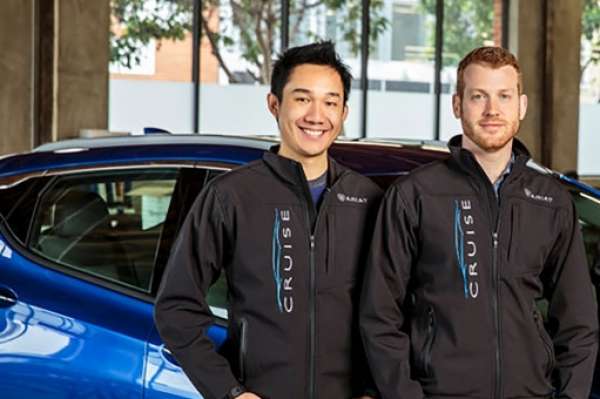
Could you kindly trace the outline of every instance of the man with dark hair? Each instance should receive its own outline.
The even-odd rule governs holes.
[[[521,76],[516,57],[500,47],[482,47],[474,50],[461,61],[458,70],[457,91],[453,98],[454,115],[462,122],[463,133],[449,141],[450,155],[447,159],[421,167],[392,185],[385,196],[378,216],[361,299],[360,320],[365,350],[378,388],[383,399],[458,398],[560,398],[583,399],[589,395],[598,343],[596,305],[578,222],[570,195],[552,178],[526,166],[530,158],[525,146],[514,137],[526,112],[527,98],[522,92]]]
[[[357,301],[360,281],[372,224],[381,194],[380,189],[368,179],[338,164],[328,156],[328,149],[340,132],[348,111],[347,105],[351,76],[329,41],[288,49],[274,65],[271,93],[267,97],[268,108],[276,119],[281,135],[281,145],[266,153],[262,159],[236,169],[210,182],[196,200],[173,248],[156,302],[155,318],[158,329],[166,345],[173,353],[196,388],[208,399],[238,398],[242,399],[337,398],[365,397],[373,392],[357,326]],[[228,337],[219,354],[205,333],[214,320],[205,298],[209,287],[223,270],[227,277],[229,321]]]

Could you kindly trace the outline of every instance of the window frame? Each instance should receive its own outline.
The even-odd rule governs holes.
[[[49,259],[37,253],[30,248],[29,240],[35,216],[39,210],[40,199],[45,191],[53,184],[55,177],[84,175],[88,173],[128,170],[161,169],[173,168],[178,170],[185,169],[206,171],[206,175],[213,171],[227,172],[240,165],[220,162],[183,161],[179,162],[150,162],[132,163],[120,165],[101,165],[89,167],[67,168],[50,171],[46,170],[35,173],[29,173],[21,177],[12,177],[9,184],[3,184],[0,180],[0,193],[2,188],[9,188],[26,180],[31,179],[51,176],[47,183],[35,194],[37,197],[30,224],[28,227],[26,243],[22,243],[14,234],[4,218],[0,218],[0,232],[5,240],[27,260],[37,266],[49,269],[91,284],[152,304],[155,300],[158,284],[152,281],[148,292],[113,281],[60,263]],[[153,271],[153,280],[160,281],[164,273],[164,269]],[[158,245],[161,245],[163,238],[161,233]],[[225,320],[218,318],[218,323],[222,324]],[[153,268],[157,269],[156,257]],[[171,198],[170,207],[175,195],[175,193]]]
[[[155,268],[155,259],[153,259],[152,269],[149,283],[147,288],[127,283],[100,273],[94,273],[79,265],[71,264],[53,258],[43,251],[34,246],[39,243],[37,240],[40,233],[34,231],[34,228],[40,227],[40,217],[46,210],[42,208],[42,204],[47,205],[48,193],[52,190],[58,187],[65,188],[65,192],[72,188],[87,185],[100,184],[109,182],[113,176],[115,182],[120,180],[133,182],[138,181],[145,181],[145,179],[135,180],[131,178],[146,174],[149,168],[133,168],[124,170],[97,171],[68,174],[51,178],[47,184],[38,192],[25,243],[28,250],[53,263],[58,264],[68,269],[78,270],[83,273],[91,275],[115,284],[129,288],[133,290],[147,293],[151,293],[151,283]],[[174,186],[176,185],[182,168],[164,167],[150,168],[151,170],[160,171],[174,175]],[[154,254],[160,242],[162,235],[162,228],[155,245]],[[173,198],[172,199],[172,195],[169,200],[169,207]],[[110,208],[110,203],[106,205]]]

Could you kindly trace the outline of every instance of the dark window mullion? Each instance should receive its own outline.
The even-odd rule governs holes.
[[[502,24],[501,29],[502,33],[501,42],[502,47],[508,49],[509,43],[509,24],[510,14],[509,16],[510,10],[510,0],[502,0],[502,15],[501,22]]]
[[[194,0],[193,7],[193,17],[192,26],[193,30],[192,51],[192,71],[193,93],[192,109],[193,121],[193,133],[199,133],[200,114],[199,110],[200,102],[200,54],[201,33],[200,18],[202,10],[202,0]]]
[[[370,14],[370,0],[362,0],[361,27],[361,69],[360,86],[362,91],[361,104],[361,137],[366,139],[367,135],[368,86],[368,62],[369,58],[370,30],[370,22],[369,18]]]
[[[441,77],[443,45],[443,36],[444,14],[443,0],[436,0],[436,21],[435,44],[434,75],[434,115],[433,136],[435,140],[440,140],[440,124],[441,116],[440,112],[441,106]]]
[[[289,46],[289,21],[290,15],[289,10],[290,4],[289,0],[281,0],[281,47],[280,52],[283,53]]]

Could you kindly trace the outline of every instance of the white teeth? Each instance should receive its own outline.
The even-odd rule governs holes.
[[[303,131],[307,134],[311,136],[320,136],[323,132],[324,131],[316,130],[303,129]]]

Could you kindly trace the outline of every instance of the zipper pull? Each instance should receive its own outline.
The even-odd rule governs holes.
[[[493,242],[493,247],[496,248],[497,248],[498,244],[498,234],[499,233],[495,232],[493,234],[492,232]]]
[[[431,306],[427,309],[429,320],[429,326],[430,328],[433,327],[434,321],[434,312],[432,307]]]
[[[315,245],[314,235],[311,235],[310,238],[310,248],[311,250],[314,249]]]

